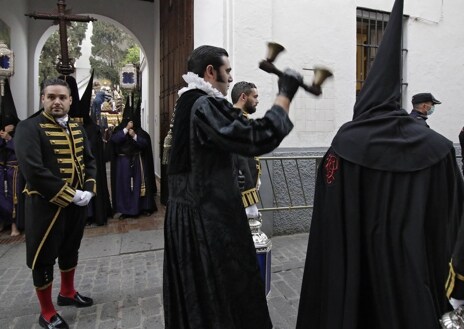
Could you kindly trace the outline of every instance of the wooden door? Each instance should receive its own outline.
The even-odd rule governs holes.
[[[169,129],[169,125],[171,120],[178,90],[186,85],[181,76],[187,72],[187,59],[193,49],[193,4],[194,0],[164,0],[160,2],[160,156],[162,157],[164,139]],[[167,198],[167,184],[166,165],[161,165],[161,188],[160,195],[161,203],[166,204]]]

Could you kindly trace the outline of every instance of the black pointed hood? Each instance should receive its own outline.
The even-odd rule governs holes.
[[[136,108],[134,110],[132,116],[132,120],[134,124],[134,127],[139,128],[141,128],[141,98],[139,98],[137,102]]]
[[[401,86],[401,71],[402,43],[403,9],[403,0],[397,0],[394,5],[389,20],[372,66],[364,83],[354,107],[353,121],[381,114],[387,111],[399,109]]]
[[[62,75],[58,78],[67,82],[71,90],[71,93],[72,101],[68,115],[73,118],[78,117],[79,117],[79,92],[76,80],[73,76],[69,75],[65,76]]]
[[[341,157],[351,162],[368,168],[393,172],[409,172],[426,168],[436,163],[445,157],[453,147],[452,142],[430,129],[418,123],[409,116],[407,112],[401,109],[399,103],[401,87],[401,43],[403,19],[403,0],[395,0],[391,15],[372,67],[362,88],[357,101],[354,106],[353,120],[343,125],[337,133],[332,142],[332,148]]]
[[[4,96],[1,96],[0,119],[0,129],[4,129],[5,126],[12,124],[16,126],[20,120],[17,115],[16,109],[11,91],[9,82],[6,78],[4,88]]]
[[[127,121],[131,121],[133,116],[133,108],[131,100],[131,96],[128,96],[126,99],[125,107],[124,108],[123,115],[122,119]]]
[[[124,108],[121,122],[116,126],[114,130],[115,132],[124,129],[129,121],[133,121],[134,111],[133,105],[131,103],[131,98],[129,95],[126,99],[125,107]]]
[[[83,118],[83,122],[86,123],[92,120],[89,113],[92,99],[93,83],[94,74],[94,70],[92,70],[91,77],[90,75],[89,81],[85,90],[79,102],[79,116]]]

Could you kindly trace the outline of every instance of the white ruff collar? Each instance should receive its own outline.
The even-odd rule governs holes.
[[[192,72],[188,72],[182,76],[184,80],[189,86],[183,88],[178,91],[178,95],[179,97],[184,93],[190,90],[195,89],[199,89],[205,92],[209,95],[219,98],[226,98],[220,91],[215,88],[208,82],[201,78],[196,74]]]

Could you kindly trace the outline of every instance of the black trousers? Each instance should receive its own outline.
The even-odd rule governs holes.
[[[87,207],[82,207],[71,204],[64,208],[60,208],[50,203],[39,195],[26,196],[25,204],[26,242],[27,266],[33,270],[33,279],[35,287],[42,287],[53,281],[53,267],[57,258],[60,270],[66,271],[77,266],[78,260],[78,253],[83,235],[86,219]]]

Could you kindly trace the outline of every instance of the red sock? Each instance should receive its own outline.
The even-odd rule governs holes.
[[[73,297],[76,293],[76,291],[74,287],[74,280],[75,268],[71,269],[73,270],[65,271],[61,271],[61,282],[60,295],[64,297]]]
[[[52,285],[50,284],[47,288],[43,289],[36,289],[36,293],[38,297],[41,309],[41,313],[45,320],[49,322],[50,322],[51,317],[55,315],[57,313],[54,307],[52,300]]]

